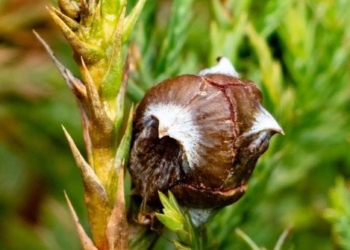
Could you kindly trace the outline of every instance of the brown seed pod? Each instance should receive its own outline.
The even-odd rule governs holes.
[[[198,75],[184,75],[166,80],[158,84],[149,90],[137,108],[135,116],[132,147],[129,167],[131,175],[137,191],[142,197],[144,203],[153,206],[159,206],[158,191],[171,190],[181,205],[191,208],[205,209],[218,208],[233,203],[244,194],[247,182],[252,173],[259,156],[267,150],[270,138],[274,133],[284,133],[273,117],[261,106],[262,96],[260,91],[254,83],[239,79],[234,70],[227,71],[219,65],[227,62],[221,60],[218,66],[202,72]]]

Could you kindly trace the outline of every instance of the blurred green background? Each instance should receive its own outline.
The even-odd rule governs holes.
[[[146,89],[163,79],[183,73],[195,73],[214,64],[217,56],[225,56],[231,59],[243,78],[248,78],[258,83],[264,94],[264,105],[279,121],[286,135],[274,137],[268,151],[260,160],[251,180],[248,192],[240,201],[224,209],[207,225],[207,249],[252,249],[234,230],[239,227],[257,246],[272,250],[284,229],[291,229],[282,249],[350,249],[350,86],[350,4],[348,0],[289,0],[283,1],[221,0],[153,1],[149,0],[133,32],[130,44],[132,50],[133,62],[128,89],[129,100],[139,101]],[[78,75],[69,47],[49,17],[44,6],[57,3],[46,0],[0,0],[0,249],[80,249],[79,242],[64,199],[63,190],[68,193],[84,226],[88,227],[83,200],[83,189],[81,181],[61,128],[62,123],[74,138],[79,148],[84,149],[79,119],[73,96],[58,71],[32,33],[33,28],[49,43],[60,60]],[[129,2],[130,7],[134,4],[134,0]]]

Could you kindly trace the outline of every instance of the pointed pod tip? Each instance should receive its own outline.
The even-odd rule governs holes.
[[[260,105],[258,111],[255,116],[255,120],[252,126],[249,131],[249,134],[255,133],[261,131],[268,130],[273,132],[276,133],[284,135],[284,131],[275,119],[265,108]]]
[[[213,74],[221,74],[235,77],[239,77],[239,75],[235,68],[232,64],[230,60],[228,58],[221,56],[220,55],[217,59],[217,64],[214,66],[208,69],[205,69],[199,72],[199,75],[202,76]]]
[[[281,127],[280,131],[278,131],[276,132],[282,135],[285,136],[285,133],[283,129]]]

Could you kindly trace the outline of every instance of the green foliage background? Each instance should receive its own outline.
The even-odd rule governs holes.
[[[272,249],[283,231],[290,227],[291,231],[282,249],[350,249],[350,200],[349,196],[350,158],[350,86],[350,5],[347,0],[286,0],[254,1],[250,0],[202,1],[154,1],[148,0],[133,33],[131,41],[133,64],[128,89],[130,100],[138,101],[149,87],[163,79],[183,73],[195,73],[214,64],[216,56],[225,56],[231,59],[241,76],[255,81],[261,88],[264,94],[264,105],[278,120],[287,135],[274,137],[268,151],[260,160],[251,180],[248,192],[240,201],[224,209],[207,225],[206,249],[251,249],[234,231],[238,226],[259,246]],[[61,128],[61,123],[69,130],[79,147],[83,147],[78,114],[73,97],[53,64],[31,32],[33,28],[42,35],[67,67],[76,72],[70,49],[50,19],[44,6],[52,3],[44,0],[2,0],[0,4],[0,225],[0,249],[79,249],[79,242],[63,196],[63,190],[67,191],[84,226],[88,227],[83,202],[83,188],[78,171]],[[164,235],[158,245],[159,250],[168,242]],[[129,1],[131,7],[136,1]]]

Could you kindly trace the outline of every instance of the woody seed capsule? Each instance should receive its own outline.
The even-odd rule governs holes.
[[[246,190],[247,182],[253,171],[259,156],[267,150],[270,138],[276,133],[284,132],[275,120],[261,105],[262,97],[261,92],[253,82],[240,79],[228,59],[222,57],[217,66],[203,71],[198,75],[184,75],[165,80],[149,90],[138,106],[135,114],[132,147],[129,168],[136,190],[141,196],[144,203],[155,207],[159,206],[158,191],[164,192],[170,190],[175,196],[180,204],[187,207],[197,209],[215,209],[231,204],[240,198]]]

